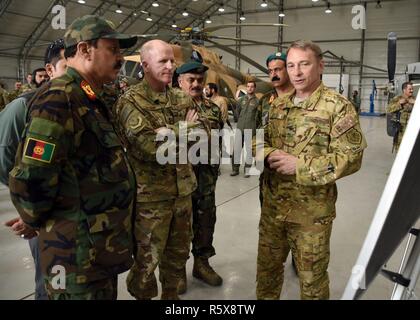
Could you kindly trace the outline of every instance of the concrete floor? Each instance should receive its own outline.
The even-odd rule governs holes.
[[[258,197],[258,177],[254,176],[247,179],[242,176],[230,177],[230,165],[223,165],[216,190],[217,212],[217,220],[214,243],[217,254],[210,260],[213,267],[224,279],[223,286],[215,288],[206,285],[191,276],[192,258],[187,262],[188,290],[182,299],[209,299],[255,299],[256,260],[258,236],[258,224],[260,212]],[[384,118],[368,117],[361,117],[362,127],[369,145],[365,152],[362,169],[357,173],[338,181],[339,196],[337,203],[337,217],[334,224],[331,242],[331,261],[329,267],[331,299],[340,299],[359,253],[382,192],[394,158],[391,152],[391,138],[386,135]],[[15,216],[16,212],[9,199],[8,190],[0,186],[0,299],[33,299],[34,285],[34,271],[32,259],[27,242],[15,236],[3,224],[3,222]],[[382,276],[378,276],[362,299],[389,299],[393,285]],[[291,268],[289,256],[285,272],[285,280],[281,299],[299,299],[299,283]],[[391,270],[398,270],[404,242],[386,266]],[[119,299],[132,299],[126,290],[125,283],[126,273],[119,276]],[[417,288],[417,296],[420,297],[420,288]]]

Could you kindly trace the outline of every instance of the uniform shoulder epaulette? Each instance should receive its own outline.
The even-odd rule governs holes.
[[[180,89],[176,88],[171,89],[172,101],[175,104],[189,104],[191,100],[190,96],[188,96],[185,92]]]
[[[73,82],[74,80],[73,78],[66,74],[63,75],[50,81],[50,90],[62,90],[64,91],[67,85]]]
[[[129,101],[134,102],[136,101],[136,97],[138,98],[139,94],[141,96],[143,96],[144,91],[143,86],[143,82],[141,82],[130,86],[128,90],[127,90],[122,94],[121,95],[119,99],[121,100],[125,100],[124,99]]]
[[[340,105],[351,104],[351,102],[345,97],[337,92],[333,90],[328,88],[324,88],[323,97],[326,102],[330,102],[336,105]]]

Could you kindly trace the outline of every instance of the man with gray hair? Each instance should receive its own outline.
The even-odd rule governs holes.
[[[263,190],[263,202],[259,227],[259,239],[257,265],[257,299],[279,299],[282,287],[284,274],[284,264],[290,250],[296,263],[300,283],[302,299],[329,299],[329,280],[327,271],[330,253],[329,244],[333,221],[335,217],[335,204],[337,197],[336,180],[360,170],[363,152],[366,145],[360,126],[358,116],[351,102],[339,94],[323,85],[321,78],[324,66],[320,47],[313,42],[300,40],[292,43],[287,52],[287,71],[295,90],[289,95],[275,99],[270,107],[268,121],[264,128],[265,132],[263,153],[257,154],[257,160],[263,160],[270,173],[264,181]]]
[[[121,96],[114,109],[114,114],[130,160],[136,174],[137,186],[137,200],[135,224],[135,239],[137,246],[134,264],[127,278],[128,291],[137,299],[151,299],[157,295],[157,283],[154,272],[158,265],[162,287],[162,299],[172,300],[178,299],[177,286],[182,277],[185,264],[188,258],[191,238],[191,219],[192,211],[191,194],[196,188],[196,180],[190,163],[181,163],[176,153],[176,163],[161,163],[158,158],[164,141],[158,141],[157,135],[173,134],[176,140],[168,143],[176,143],[175,149],[179,149],[178,141],[185,139],[179,124],[185,120],[187,126],[193,126],[198,118],[192,99],[181,91],[169,88],[175,68],[173,50],[169,44],[160,40],[151,40],[143,45],[140,51],[144,73],[144,78],[141,83],[132,86]]]

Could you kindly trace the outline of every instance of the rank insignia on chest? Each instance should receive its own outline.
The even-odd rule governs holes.
[[[82,89],[86,94],[91,101],[96,100],[96,96],[94,91],[92,89],[90,85],[84,80],[81,83],[81,87]]]
[[[47,163],[51,163],[55,148],[55,144],[40,140],[32,138],[29,138],[26,145],[24,153],[24,157],[27,158]]]
[[[269,104],[271,104],[275,99],[274,95],[271,95],[269,100]]]

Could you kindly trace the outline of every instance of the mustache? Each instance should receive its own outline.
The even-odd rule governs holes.
[[[122,61],[121,63],[120,61],[116,63],[114,67],[114,69],[118,69],[117,70],[121,69],[122,65]]]
[[[278,76],[274,76],[271,80],[272,82],[275,81],[280,81],[280,78]]]

